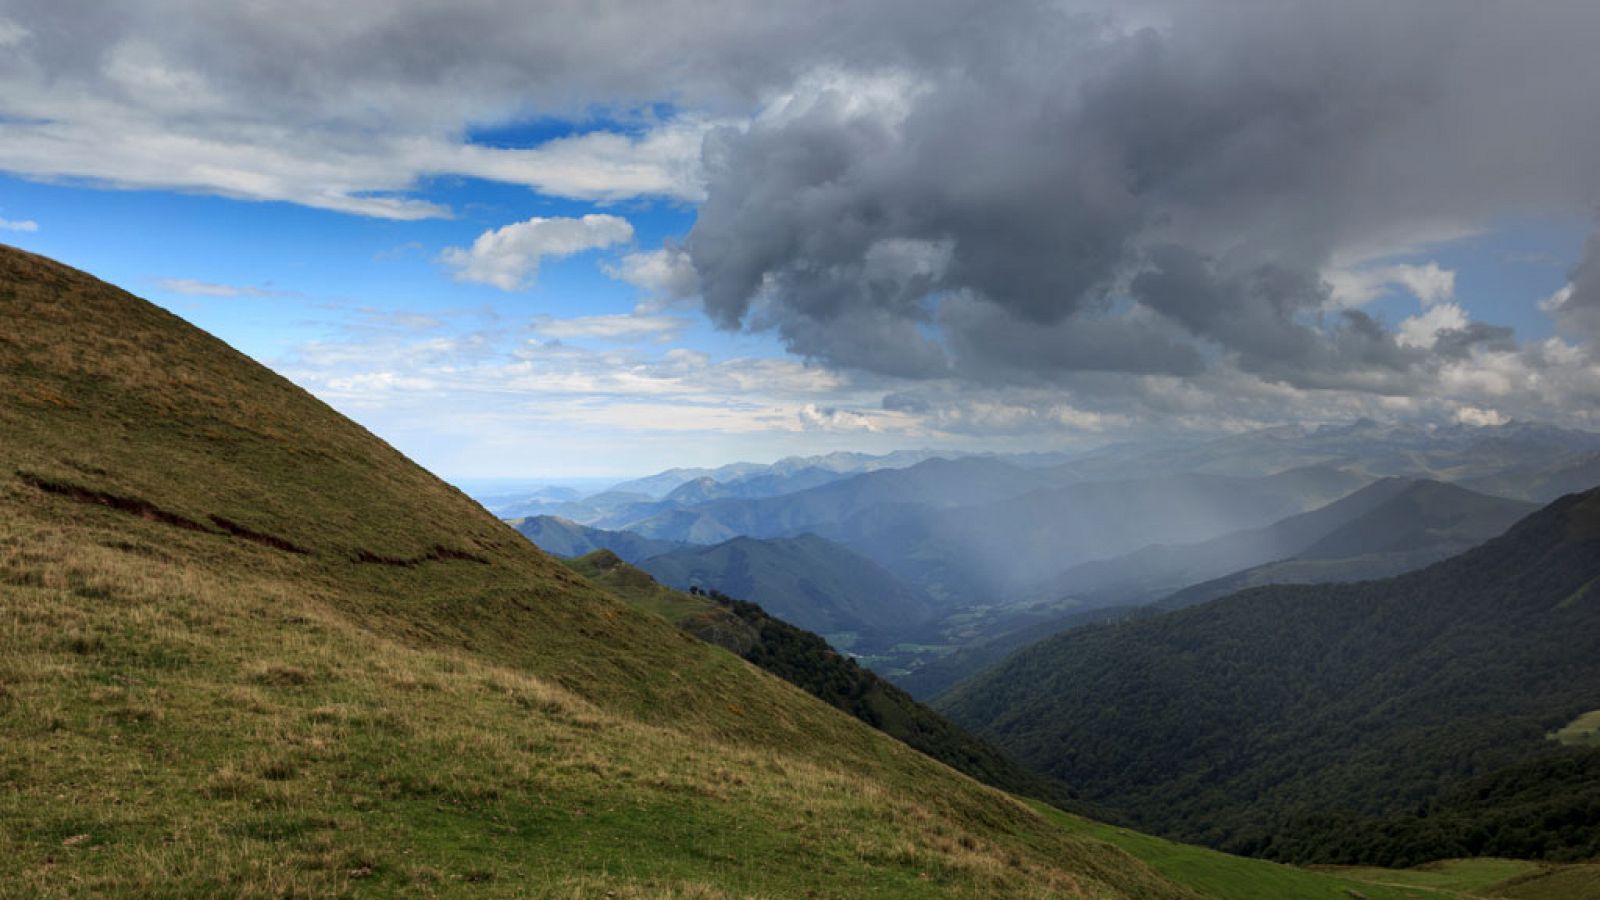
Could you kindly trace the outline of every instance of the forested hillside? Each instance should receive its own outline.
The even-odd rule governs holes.
[[[1600,703],[1600,491],[1562,498],[1482,547],[1419,572],[1379,582],[1255,589],[1179,612],[1070,632],[1031,647],[941,699],[935,706],[1041,770],[1067,781],[1091,800],[1125,811],[1141,826],[1225,848],[1296,860],[1345,861],[1369,858],[1371,844],[1353,838],[1352,818],[1404,816],[1439,806],[1486,830],[1463,844],[1448,830],[1422,831],[1396,855],[1411,861],[1513,843],[1555,859],[1589,854],[1600,805],[1560,803],[1576,793],[1572,779],[1536,774],[1566,771],[1557,760],[1593,751],[1562,746],[1546,736]],[[1475,807],[1459,800],[1473,779],[1511,776],[1518,766],[1534,784],[1487,792]],[[1529,825],[1511,813],[1524,804],[1560,806],[1568,820]],[[1511,839],[1505,832],[1530,827],[1537,839]]]

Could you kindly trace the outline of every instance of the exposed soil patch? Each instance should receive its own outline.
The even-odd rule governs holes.
[[[55,481],[20,471],[18,476],[26,483],[45,492],[67,497],[80,502],[102,505],[146,519],[181,528],[206,533],[215,533],[204,525],[180,515],[166,511],[147,501],[137,498],[121,496],[59,481]]]
[[[16,475],[25,483],[42,491],[84,503],[105,506],[115,510],[167,525],[208,534],[223,534],[257,543],[280,551],[308,556],[311,551],[286,539],[256,530],[220,516],[210,514],[209,519],[220,531],[211,528],[202,523],[163,509],[144,499],[115,494],[19,471]]]
[[[435,544],[428,552],[415,557],[397,557],[381,555],[362,549],[356,551],[355,560],[360,563],[385,565],[396,567],[413,567],[426,562],[453,561],[464,561],[485,565],[489,564],[489,560],[479,555]]]
[[[283,538],[263,532],[257,531],[217,515],[210,515],[210,520],[224,531],[233,536],[248,540],[286,552],[297,554],[308,555],[311,551]]]

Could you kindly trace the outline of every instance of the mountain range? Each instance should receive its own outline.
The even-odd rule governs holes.
[[[1264,523],[1323,504],[1361,487],[1368,480],[1355,472],[1313,466],[1253,479],[1188,473],[1133,481],[1085,482],[1017,492],[1000,499],[941,510],[921,504],[882,506],[862,512],[832,528],[819,528],[819,533],[841,541],[930,592],[948,606],[960,606],[975,600],[1016,599],[1032,585],[1078,562],[1127,552],[1151,543],[1197,540]]]
[[[813,533],[870,558],[950,611],[1058,602],[1070,594],[1084,606],[1158,599],[1163,593],[1290,555],[1303,547],[1193,548],[1203,563],[1186,575],[1174,559],[1154,566],[1138,599],[1112,576],[1122,557],[1159,545],[1198,544],[1315,509],[1383,478],[1443,480],[1496,495],[1545,501],[1557,486],[1587,486],[1600,441],[1595,434],[1521,423],[1490,427],[1389,425],[1363,421],[1341,426],[1271,428],[1209,440],[1120,445],[1069,454],[933,457],[922,451],[886,457],[844,454],[697,470],[672,470],[577,500],[543,502],[534,510],[607,531],[628,531],[653,540],[713,545],[738,537],[774,538]]]

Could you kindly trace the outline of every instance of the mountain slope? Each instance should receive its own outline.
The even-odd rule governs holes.
[[[750,600],[782,619],[807,630],[828,634],[852,633],[868,643],[928,619],[930,601],[878,565],[838,544],[808,534],[792,538],[759,540],[741,537],[710,547],[687,547],[639,562],[639,567],[669,586],[684,589],[694,586]]]
[[[1176,897],[1193,893],[1103,840],[1074,833],[1004,794],[978,784],[582,580],[461,495],[288,382],[155,307],[40,257],[0,249],[0,490],[0,582],[6,651],[0,658],[0,767],[8,787],[0,796],[0,882],[18,893],[291,895],[373,893],[797,895],[1058,894]]]
[[[1480,494],[1458,486],[1426,480],[1415,481],[1379,506],[1325,534],[1288,558],[1252,567],[1180,590],[1156,604],[1161,608],[1174,609],[1201,603],[1251,587],[1273,584],[1311,584],[1355,581],[1388,577],[1419,569],[1464,551],[1502,533],[1515,522],[1538,508],[1533,504]]]
[[[1467,482],[1467,486],[1488,493],[1545,503],[1565,494],[1583,491],[1600,485],[1600,451],[1592,451],[1526,465]]]
[[[1086,606],[1123,605],[1145,602],[1187,586],[1245,568],[1296,555],[1336,529],[1381,506],[1413,484],[1407,479],[1385,478],[1322,507],[1257,528],[1234,532],[1198,543],[1152,545],[1119,557],[1080,564],[1064,572],[1045,593],[1083,596]]]
[[[669,590],[603,549],[567,564],[638,607],[661,615],[698,637],[739,654],[834,706],[986,783],[1052,801],[1065,809],[1082,805],[1065,786],[1021,769],[991,746],[954,726],[888,683],[831,650],[822,639],[768,616],[752,603]],[[1170,845],[1160,840],[1041,807],[1040,811],[1070,831],[1098,836],[1123,848],[1204,894],[1227,898],[1324,896],[1330,887],[1317,875],[1283,866],[1265,866],[1195,848]],[[1600,866],[1547,867],[1500,858],[1481,865],[1466,860],[1448,877],[1463,890],[1508,897],[1576,896],[1569,886],[1594,883],[1600,876]],[[1372,897],[1387,882],[1414,876],[1422,886],[1438,883],[1433,874],[1371,869],[1361,875],[1378,885],[1344,888],[1343,896]],[[1593,801],[1594,780],[1550,805],[1547,797],[1536,798],[1539,813],[1572,819],[1571,812]],[[1384,851],[1405,853],[1429,824],[1425,819],[1420,829],[1415,823],[1366,837]],[[1457,800],[1431,812],[1434,823],[1455,816],[1473,816],[1472,825],[1482,826],[1472,803]],[[1482,847],[1483,855],[1502,857],[1537,855],[1537,847],[1506,841]],[[1470,790],[1506,790],[1499,784]]]
[[[639,607],[659,614],[705,641],[721,646],[896,739],[987,784],[1066,807],[1072,802],[1066,786],[1024,770],[991,746],[958,728],[891,684],[833,650],[823,638],[768,615],[760,606],[716,594],[680,592],[663,587],[645,572],[623,562],[616,554],[603,550],[568,562],[574,570]]]
[[[1493,536],[1537,509],[1536,505],[1485,495],[1453,485],[1424,480],[1413,485],[1373,511],[1329,533],[1297,555],[1307,559],[1346,559],[1371,555],[1412,552],[1455,543],[1476,543],[1484,539],[1486,530]]]
[[[1038,622],[1028,622],[935,659],[897,682],[916,697],[932,698],[1030,644],[1075,627],[1196,605],[1252,587],[1274,584],[1319,584],[1383,578],[1419,569],[1497,536],[1518,519],[1536,509],[1530,504],[1479,494],[1439,482],[1391,478],[1381,480],[1327,506],[1274,523],[1195,544],[1152,546],[1118,558],[1076,566],[1061,578],[1058,590],[1068,590],[1082,608]],[[1202,578],[1210,578],[1174,591],[1173,586]],[[1232,569],[1220,577],[1209,576]]]
[[[1587,752],[1564,749],[1545,735],[1594,707],[1600,683],[1600,491],[1562,498],[1481,547],[1424,570],[1381,582],[1258,588],[1178,612],[1063,634],[1030,647],[936,702],[935,707],[1033,766],[1068,781],[1088,799],[1127,812],[1142,826],[1228,848],[1288,858],[1341,861],[1357,856],[1358,846],[1345,838],[1349,819],[1405,815],[1471,779],[1547,757]],[[1534,823],[1547,856],[1582,855],[1584,846],[1567,843],[1573,832]],[[1454,855],[1471,840],[1465,833],[1430,848],[1435,855]],[[1600,806],[1582,809],[1590,836],[1600,824]]]
[[[545,552],[562,557],[579,557],[601,549],[610,550],[626,561],[633,562],[670,552],[684,547],[681,543],[651,539],[623,531],[609,531],[587,527],[567,519],[553,516],[535,516],[507,521],[510,525]]]

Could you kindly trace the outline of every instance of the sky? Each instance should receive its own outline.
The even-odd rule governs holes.
[[[1591,93],[1600,79],[1600,6],[1589,2],[1032,2],[868,0],[845,4],[671,0],[572,4],[455,0],[239,3],[198,0],[0,0],[0,241],[53,256],[162,305],[277,370],[447,478],[619,478],[669,468],[852,449],[1066,450],[1123,440],[1371,419],[1482,427],[1518,420],[1600,429],[1600,124]]]

